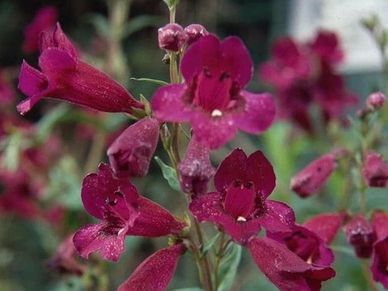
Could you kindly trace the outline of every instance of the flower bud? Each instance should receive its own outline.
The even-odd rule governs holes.
[[[207,185],[209,181],[214,174],[215,170],[212,166],[209,157],[209,150],[200,144],[193,137],[186,152],[184,160],[178,165],[178,169],[180,178],[180,182],[182,190],[187,193],[199,194],[207,192]]]
[[[162,49],[174,52],[178,52],[186,42],[187,38],[186,34],[182,27],[178,24],[174,23],[170,23],[166,25],[165,26],[158,29],[158,37],[159,47]]]
[[[336,154],[330,153],[320,157],[320,158],[315,160],[308,165],[301,171],[291,179],[291,189],[303,198],[307,197],[319,190],[326,182],[336,167]]]
[[[199,24],[192,24],[184,28],[187,38],[187,45],[190,45],[201,37],[209,34],[209,33],[205,28],[205,27]]]
[[[371,256],[373,248],[373,243],[377,240],[376,234],[372,226],[364,217],[360,215],[356,215],[345,225],[344,230],[348,241],[354,248],[356,255],[361,258],[368,258]]]
[[[366,102],[367,107],[372,110],[377,110],[383,106],[386,98],[384,94],[381,92],[375,92],[371,94],[370,94],[367,99]]]
[[[388,188],[388,162],[384,161],[384,159],[382,155],[376,152],[368,152],[365,158],[364,163],[362,170],[362,173],[369,187],[375,187]]]
[[[150,162],[157,145],[159,133],[159,124],[157,120],[152,118],[145,118],[130,126],[116,139],[109,148],[107,152],[111,166],[116,176],[120,178],[131,177],[141,177],[147,174]]]

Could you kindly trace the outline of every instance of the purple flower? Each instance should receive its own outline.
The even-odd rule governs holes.
[[[178,122],[190,122],[198,142],[212,149],[218,148],[234,137],[238,129],[254,134],[264,131],[271,125],[275,115],[275,108],[272,98],[268,93],[256,94],[243,90],[252,77],[253,66],[252,61],[246,48],[240,39],[236,37],[228,37],[222,42],[212,34],[202,37],[190,46],[184,56],[181,63],[181,71],[185,80],[184,84],[174,84],[161,87],[155,92],[152,102],[155,117],[163,121]]]
[[[140,290],[149,291],[165,291],[175,272],[178,261],[185,251],[185,247],[180,242],[178,244],[162,249],[153,254],[140,264],[127,280],[119,286],[118,291],[136,291]]]
[[[200,194],[207,192],[207,187],[209,180],[214,176],[215,170],[211,164],[209,154],[209,150],[205,147],[197,142],[194,135],[188,146],[184,159],[179,163],[178,167],[180,183],[182,189],[185,193]]]
[[[261,79],[277,88],[286,88],[293,84],[298,80],[306,80],[310,77],[311,69],[310,58],[308,52],[304,47],[293,40],[292,38],[286,37],[287,38],[282,38],[276,41],[272,48],[271,54],[272,52],[273,59],[263,64],[260,69],[260,75]]]
[[[205,27],[200,24],[191,24],[184,28],[187,38],[187,45],[190,45],[196,41],[201,37],[209,34]]]
[[[256,236],[262,226],[269,231],[287,231],[291,229],[294,224],[295,218],[292,209],[283,203],[267,199],[275,187],[275,175],[271,164],[265,157],[261,151],[257,151],[248,157],[241,149],[235,149],[220,165],[215,175],[215,186],[217,191],[201,195],[194,196],[189,208],[195,217],[200,221],[208,221],[213,223],[230,235],[234,240],[240,244],[245,245],[251,237]]]
[[[136,189],[128,180],[116,179],[113,175],[112,171],[108,165],[104,164],[100,164],[98,172],[86,176],[83,182],[81,195],[84,206],[88,213],[101,221],[98,224],[85,226],[76,232],[73,239],[75,247],[82,257],[87,258],[90,253],[95,252],[99,252],[103,258],[108,260],[117,261],[124,249],[124,241],[126,235],[132,235],[150,237],[157,237],[172,234],[178,235],[186,225],[175,219],[168,211],[157,204],[139,195]]]
[[[322,213],[309,219],[303,223],[303,226],[311,231],[315,232],[326,244],[330,244],[334,239],[343,222],[346,217],[345,213]]]
[[[137,101],[119,84],[102,72],[83,62],[77,56],[77,51],[57,24],[56,28],[52,31],[44,32],[41,37],[41,54],[39,58],[39,67],[42,69],[39,71],[29,65],[24,61],[21,67],[19,78],[19,88],[28,98],[18,105],[18,110],[22,115],[27,112],[42,98],[52,98],[64,100],[68,102],[85,106],[101,111],[110,112],[131,112],[133,108],[143,108],[143,104]]]
[[[377,235],[377,240],[373,247],[371,271],[373,275],[374,280],[381,283],[387,290],[388,286],[388,232],[388,214],[383,212],[378,211],[373,214],[372,223]]]
[[[256,264],[260,269],[276,287],[283,291],[289,290],[312,291],[320,290],[321,282],[329,279],[335,276],[335,272],[332,268],[324,266],[318,266],[306,263],[306,262],[296,255],[288,250],[286,246],[274,240],[266,238],[254,238],[248,243],[248,248]]]
[[[363,168],[362,169],[362,173],[369,187],[377,187],[388,188],[388,162],[384,161],[384,159],[382,155],[376,152],[371,151],[367,153],[367,154],[364,160]]]
[[[308,197],[317,192],[326,182],[336,167],[336,157],[334,153],[330,153],[322,156],[309,164],[292,178],[290,187],[294,191],[302,198]]]
[[[332,264],[334,260],[334,256],[333,252],[329,249],[324,241],[320,238],[318,234],[302,226],[296,225],[292,231],[287,232],[283,232],[267,233],[268,237],[277,241],[285,245],[290,251],[294,253],[304,261],[309,264],[312,264],[320,266],[328,266]]]
[[[24,40],[22,48],[25,53],[33,53],[37,51],[39,47],[39,37],[41,32],[45,30],[49,29],[53,27],[57,21],[58,16],[58,12],[55,6],[44,6],[38,10],[32,22],[25,27],[24,34]]]
[[[310,47],[313,53],[317,55],[320,60],[329,64],[337,64],[344,60],[344,53],[340,45],[340,42],[336,33],[332,32],[333,31],[319,30],[314,40],[310,43]]]
[[[158,37],[159,47],[162,49],[174,52],[178,52],[183,46],[186,42],[187,38],[186,34],[182,27],[178,24],[174,23],[170,23],[166,25],[165,26],[158,29]]]
[[[345,235],[346,233],[347,240],[353,247],[357,256],[361,258],[369,258],[372,253],[372,249],[373,245],[377,238],[374,230],[371,224],[366,220],[364,216],[360,215],[355,215],[344,227]]]
[[[344,121],[343,113],[346,108],[357,103],[357,97],[346,89],[345,82],[342,76],[336,72],[334,65],[342,61],[343,57],[343,53],[338,38],[335,33],[327,31],[320,31],[312,42],[306,43],[300,43],[290,38],[284,38],[277,41],[272,50],[272,59],[262,65],[260,69],[260,78],[269,84],[275,87],[276,94],[279,106],[279,116],[290,120],[308,133],[313,134],[314,130],[312,120],[310,113],[310,107],[314,104],[318,104],[323,120],[326,125],[330,120]]]
[[[107,152],[111,166],[116,176],[120,178],[131,177],[141,177],[147,174],[151,159],[155,151],[158,142],[159,134],[159,122],[155,119],[147,117],[130,126],[112,143]]]

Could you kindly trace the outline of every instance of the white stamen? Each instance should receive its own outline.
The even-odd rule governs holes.
[[[237,221],[242,222],[246,222],[247,221],[245,217],[241,216],[240,215],[237,219]]]
[[[214,109],[211,114],[212,117],[219,117],[223,115],[222,111],[218,110],[219,109]]]

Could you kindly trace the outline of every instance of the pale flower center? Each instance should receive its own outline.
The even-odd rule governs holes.
[[[211,112],[211,116],[214,117],[221,117],[223,115],[222,111],[218,110],[219,109],[215,109]]]

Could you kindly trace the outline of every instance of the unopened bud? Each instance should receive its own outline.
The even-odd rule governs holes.
[[[186,33],[180,25],[175,23],[170,23],[158,29],[158,37],[159,47],[162,49],[174,52],[178,52],[182,47],[185,43],[187,39]]]
[[[187,45],[190,45],[201,37],[209,34],[209,33],[205,28],[205,27],[199,24],[192,24],[186,27],[185,27],[184,31],[186,32],[187,38]]]
[[[353,247],[355,251],[357,256],[361,258],[369,258],[371,255],[373,247],[373,243],[377,240],[376,234],[372,226],[364,217],[360,215],[356,215],[345,225],[344,230],[348,241]]]
[[[367,99],[366,102],[367,107],[371,109],[372,110],[376,110],[382,107],[384,104],[386,98],[384,94],[381,92],[375,92],[371,94],[370,94]]]

